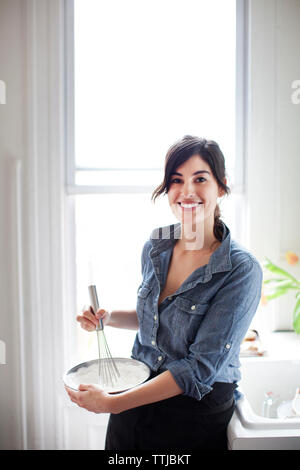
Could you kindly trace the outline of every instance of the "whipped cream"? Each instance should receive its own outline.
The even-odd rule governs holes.
[[[80,384],[94,384],[100,386],[105,392],[118,392],[130,389],[143,382],[149,377],[149,368],[144,364],[138,361],[131,359],[120,359],[116,358],[115,362],[120,375],[112,386],[104,385],[99,380],[99,366],[97,361],[87,366],[80,367],[77,371],[68,373],[65,377],[65,382],[67,386],[77,390]]]

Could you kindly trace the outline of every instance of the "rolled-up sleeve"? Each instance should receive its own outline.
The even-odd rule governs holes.
[[[213,298],[193,342],[190,346],[187,357],[170,362],[167,367],[184,394],[200,400],[212,390],[212,385],[221,374],[223,369],[234,359],[239,356],[240,346],[255,314],[260,300],[263,274],[258,262],[250,258],[232,270],[229,277]]]

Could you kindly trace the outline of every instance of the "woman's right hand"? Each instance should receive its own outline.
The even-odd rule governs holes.
[[[90,332],[95,330],[96,328],[99,324],[99,319],[102,318],[103,325],[105,325],[109,322],[110,318],[110,313],[104,309],[100,309],[96,312],[95,316],[92,312],[92,307],[84,307],[82,311],[82,315],[77,315],[76,319],[80,324],[83,329]]]

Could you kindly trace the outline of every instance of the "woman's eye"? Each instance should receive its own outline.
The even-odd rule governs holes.
[[[179,178],[175,178],[171,180],[170,183],[170,184],[174,183],[177,184],[175,183],[180,183],[181,181],[181,179]],[[199,177],[195,179],[195,182],[202,182],[206,181],[206,178],[202,177]]]

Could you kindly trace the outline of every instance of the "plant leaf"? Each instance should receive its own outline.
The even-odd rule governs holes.
[[[267,280],[267,282],[264,281],[264,284],[270,284],[270,282],[272,282],[272,286],[269,287],[271,288],[280,288],[287,287],[291,289],[295,289],[299,290],[300,288],[297,284],[296,286],[293,281],[289,279],[280,279],[275,278]]]
[[[275,282],[271,284],[269,284],[267,289],[266,289],[264,293],[267,300],[271,300],[285,294],[290,290],[297,290],[300,295],[300,290],[298,286],[295,286],[292,280],[288,279],[286,280],[274,280]]]
[[[284,277],[292,280],[297,284],[300,286],[300,284],[297,279],[286,271],[272,263],[267,257],[263,263],[263,267],[274,273]]]
[[[266,279],[262,282],[265,284],[273,283],[281,281],[285,281],[285,279],[279,278],[269,278],[271,279]]]
[[[279,288],[274,288],[274,289],[271,293],[267,294],[266,295],[267,300],[271,300],[278,297],[283,295],[287,293],[288,292],[290,288],[288,287],[282,287],[284,288],[277,287]]]
[[[300,298],[298,298],[298,299],[295,306],[293,314],[293,327],[296,333],[299,334],[300,334]]]

